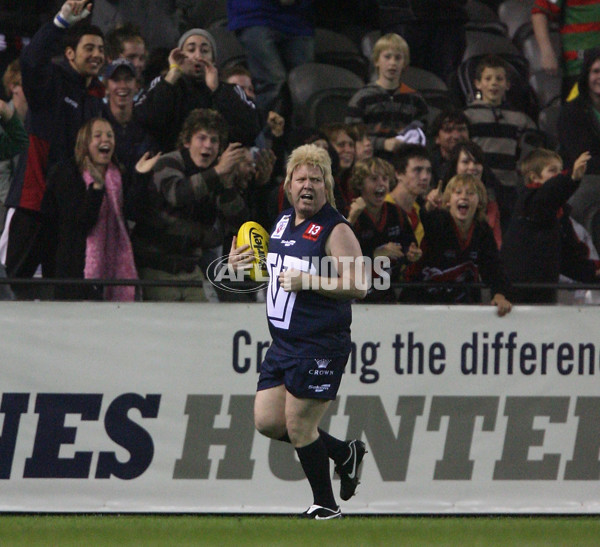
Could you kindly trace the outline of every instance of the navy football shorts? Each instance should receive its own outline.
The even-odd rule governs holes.
[[[331,400],[335,399],[341,382],[342,377],[349,355],[317,358],[300,358],[293,356],[282,355],[273,348],[269,348],[261,365],[257,391],[271,388],[283,384],[290,393],[298,398],[321,399]]]

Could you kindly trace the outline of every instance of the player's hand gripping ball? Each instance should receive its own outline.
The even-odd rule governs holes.
[[[253,281],[265,281],[268,277],[268,272],[266,259],[267,255],[269,236],[265,229],[257,222],[249,221],[243,224],[240,228],[237,235],[237,246],[250,245],[250,250],[254,255],[254,259],[252,267],[249,271],[250,277]]]

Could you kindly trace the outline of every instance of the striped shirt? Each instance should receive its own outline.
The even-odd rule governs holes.
[[[505,106],[493,107],[480,100],[476,100],[467,107],[464,111],[470,122],[470,138],[479,145],[484,152],[487,164],[504,186],[517,186],[518,182],[517,165],[519,150],[519,140],[524,131],[530,129],[536,129],[536,125],[531,118],[522,112],[511,109]]]

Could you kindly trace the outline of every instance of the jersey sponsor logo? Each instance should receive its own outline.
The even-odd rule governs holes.
[[[334,371],[325,370],[311,369],[307,372],[313,376],[332,376],[334,375]]]
[[[308,389],[313,391],[316,393],[321,393],[330,389],[331,385],[332,384],[315,385],[309,384]]]
[[[312,222],[307,228],[304,233],[302,237],[309,240],[313,241],[317,241],[321,232],[323,227]]]
[[[294,240],[282,240],[282,245],[286,247],[288,247],[292,246],[297,242]]]
[[[279,221],[276,226],[274,231],[269,238],[273,239],[281,239],[284,232],[288,224],[290,219],[290,215],[284,215]]]
[[[311,369],[307,372],[311,375],[316,376],[333,376],[335,371],[327,370],[329,363],[331,363],[331,359],[315,358],[315,361],[317,365],[317,369]]]

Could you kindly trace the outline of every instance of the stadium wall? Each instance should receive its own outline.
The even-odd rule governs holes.
[[[258,364],[270,341],[262,304],[204,304],[1,302],[0,321],[3,344],[0,413],[0,512],[102,512],[297,513],[303,511],[313,498],[291,446],[266,439],[253,430],[252,411]],[[354,306],[353,338],[355,347],[338,396],[322,426],[341,438],[362,438],[369,446],[357,495],[341,505],[345,513],[380,514],[419,513],[600,513],[600,339],[600,317],[596,307],[516,307],[510,315],[500,319],[489,306]]]

